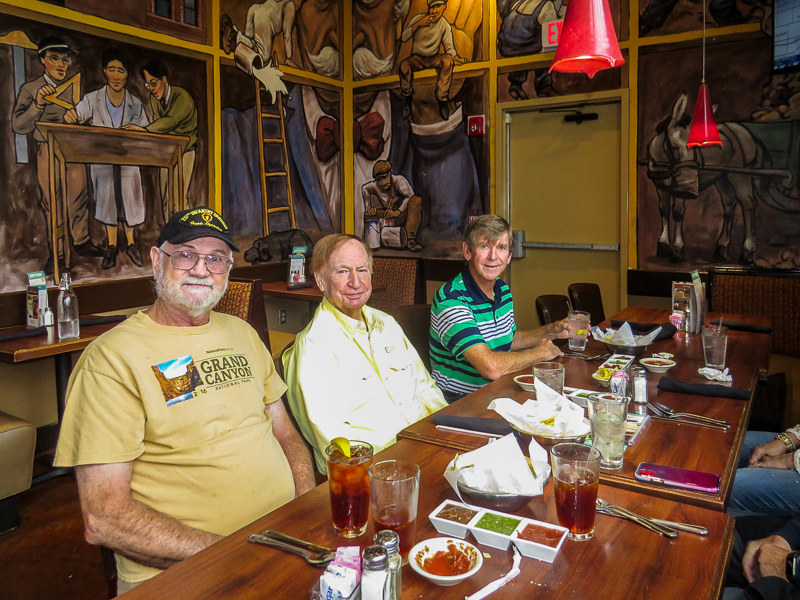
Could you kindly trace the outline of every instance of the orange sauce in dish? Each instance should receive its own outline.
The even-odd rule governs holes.
[[[447,546],[447,551],[441,551],[437,552],[432,556],[425,558],[423,563],[420,566],[427,572],[435,575],[444,576],[449,576],[460,575],[467,572],[471,567],[471,561],[465,552],[461,550],[451,543]]]

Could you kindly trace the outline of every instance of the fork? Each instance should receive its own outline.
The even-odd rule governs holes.
[[[730,425],[722,425],[715,422],[711,422],[690,417],[684,417],[672,416],[650,403],[646,404],[654,414],[654,418],[680,423],[693,425],[707,427],[724,431],[728,429]]]
[[[246,538],[250,542],[271,547],[299,555],[305,559],[308,564],[314,567],[323,568],[334,559],[335,553],[325,548],[321,548],[328,552],[316,552],[310,551],[298,545],[293,545],[264,534],[251,534]],[[295,540],[302,543],[306,547],[315,545],[299,540]]]
[[[673,528],[653,521],[653,520],[618,506],[609,503],[597,497],[596,506],[599,513],[628,519],[663,536],[673,538],[677,536],[678,532]]]
[[[730,425],[727,421],[715,419],[709,417],[687,413],[677,412],[663,404],[653,401],[650,404],[661,410],[665,415],[671,418],[678,417],[693,419],[707,422],[728,428]]]
[[[594,356],[589,356],[575,352],[577,353],[563,354],[564,358],[571,358],[586,361],[602,360],[611,356],[608,353],[600,355]]]

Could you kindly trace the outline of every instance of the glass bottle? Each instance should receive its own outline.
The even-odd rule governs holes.
[[[374,535],[374,543],[386,548],[388,559],[390,579],[390,600],[400,600],[402,593],[402,559],[399,553],[399,536],[395,531],[389,530],[383,530]]]
[[[361,600],[388,600],[390,597],[390,577],[388,559],[388,554],[385,548],[379,545],[373,545],[364,549],[362,556],[363,571],[361,581]]]
[[[58,334],[59,340],[79,338],[79,314],[77,297],[75,293],[71,288],[71,279],[69,273],[63,273],[59,287],[60,291],[57,301],[57,310]]]

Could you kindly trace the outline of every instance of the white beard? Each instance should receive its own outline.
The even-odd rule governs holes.
[[[333,46],[325,46],[317,55],[307,54],[308,59],[312,66],[314,71],[321,75],[333,78],[338,78],[340,70],[339,52]]]
[[[369,48],[364,47],[360,47],[354,51],[353,60],[353,71],[355,80],[360,80],[382,76],[389,75],[392,67],[394,57],[392,56],[382,59],[378,58]]]
[[[227,288],[227,277],[223,286],[215,287],[214,281],[209,277],[201,278],[188,275],[175,284],[164,276],[164,262],[162,261],[158,268],[158,276],[155,283],[157,296],[168,305],[179,308],[192,318],[196,318],[208,313],[219,303]],[[183,284],[207,285],[210,291],[203,296],[198,297],[196,292],[186,292],[183,288]]]

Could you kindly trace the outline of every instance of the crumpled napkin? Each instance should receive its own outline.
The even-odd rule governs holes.
[[[481,600],[505,585],[509,581],[513,579],[521,573],[520,565],[521,561],[521,555],[516,546],[513,546],[514,553],[511,570],[504,576],[496,580],[491,582],[478,591],[471,595],[465,597],[465,600]]]
[[[714,381],[727,382],[732,382],[733,380],[732,376],[729,374],[729,370],[727,367],[722,371],[709,367],[698,368],[698,372],[702,375],[707,379]]]
[[[513,434],[509,434],[492,443],[462,455],[456,455],[446,468],[444,476],[458,496],[462,499],[457,484],[459,477],[469,487],[481,490],[533,496],[541,495],[546,481],[550,474],[550,467],[547,461],[547,452],[537,444],[536,458],[530,460],[536,474],[535,478]]]
[[[584,409],[564,396],[558,393],[538,379],[534,379],[534,383],[537,400],[530,399],[521,405],[510,398],[499,398],[492,401],[487,408],[496,412],[512,425],[524,431],[540,435],[555,436],[581,435],[588,432],[589,427],[584,420]]]
[[[629,323],[625,322],[618,330],[610,329],[604,330],[597,326],[590,329],[595,340],[616,345],[637,346],[646,346],[652,343],[661,331],[661,325],[645,335],[634,335]]]

